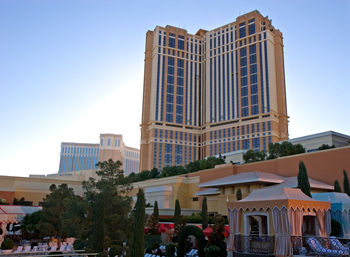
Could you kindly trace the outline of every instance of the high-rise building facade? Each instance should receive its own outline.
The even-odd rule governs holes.
[[[141,149],[140,170],[176,165],[184,165],[192,161],[222,153],[245,149],[266,150],[269,143],[288,139],[288,122],[285,87],[282,32],[272,27],[271,20],[254,11],[238,17],[236,21],[210,31],[200,29],[195,35],[189,34],[186,30],[170,26],[162,27],[157,26],[154,31],[147,31],[146,42],[142,117],[141,130]]]
[[[63,175],[71,173],[77,171],[95,169],[97,164],[99,160],[99,144],[78,143],[74,143],[62,142],[61,145],[60,161],[59,170],[59,174]]]
[[[72,143],[61,143],[61,147],[59,171],[59,175],[68,175],[80,171],[97,169],[96,164],[100,161],[105,161],[111,159],[114,161],[121,161],[124,175],[128,175],[131,173],[139,173],[139,160],[140,156],[139,149],[133,148],[125,145],[121,134],[100,134],[100,144]]]

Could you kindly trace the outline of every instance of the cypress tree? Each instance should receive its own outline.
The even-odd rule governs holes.
[[[159,213],[158,204],[156,200],[154,204],[153,214],[157,223],[159,223]]]
[[[96,196],[96,201],[94,205],[94,227],[93,225],[94,231],[94,238],[93,236],[94,241],[94,245],[95,251],[99,253],[103,252],[104,248],[105,234],[104,209],[104,195],[105,194],[101,193]]]
[[[137,202],[136,200],[134,219],[133,229],[133,233],[131,241],[131,247],[130,256],[133,257],[144,257],[144,251],[145,241],[144,237],[145,215],[145,197],[142,189],[139,189],[137,196]]]
[[[181,214],[181,209],[180,204],[178,199],[176,199],[175,205],[174,220],[175,218],[174,227],[174,233],[173,240],[177,241],[177,237],[182,228],[186,225],[186,222],[184,218]]]
[[[301,161],[299,164],[299,171],[297,179],[298,179],[298,188],[300,188],[302,192],[310,197],[311,197],[310,186],[310,185],[306,168],[303,162]]]
[[[340,185],[338,181],[339,180],[335,180],[334,185],[334,192],[339,192],[340,194],[341,190]]]
[[[178,199],[176,199],[175,203],[175,207],[174,216],[175,222],[178,220],[181,214],[181,209],[180,204]]]
[[[239,189],[236,191],[236,195],[237,201],[238,201],[242,199],[242,193],[241,189]]]
[[[201,213],[202,219],[202,229],[205,230],[203,229],[207,228],[208,224],[208,212],[207,203],[207,199],[208,198],[204,197],[202,203],[202,209]]]
[[[347,175],[347,171],[345,170],[343,170],[344,178],[344,193],[348,194],[350,197],[350,189],[349,180]]]

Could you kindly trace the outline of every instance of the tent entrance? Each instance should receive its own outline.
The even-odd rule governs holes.
[[[269,234],[268,227],[268,219],[267,215],[263,213],[259,213],[249,214],[249,213],[245,215],[245,226],[246,224],[245,230],[245,234],[248,235],[267,235]]]
[[[316,216],[306,215],[302,217],[304,218],[303,219],[302,232],[303,236],[315,236],[316,234],[316,228],[315,230],[316,224]]]

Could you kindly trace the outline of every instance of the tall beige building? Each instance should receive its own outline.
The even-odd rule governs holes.
[[[213,155],[245,149],[266,150],[269,143],[288,139],[288,120],[286,102],[282,33],[273,27],[270,20],[256,10],[236,18],[236,21],[210,31],[200,29],[196,34],[189,34],[186,30],[171,26],[162,27],[158,26],[152,31],[146,33],[146,42],[143,99],[143,108],[141,128],[140,170],[159,168],[174,165],[181,165]]]

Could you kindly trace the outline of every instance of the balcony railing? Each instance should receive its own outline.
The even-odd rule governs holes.
[[[274,236],[264,235],[236,235],[235,238],[235,251],[241,253],[249,253],[260,254],[264,254],[268,255],[273,254],[274,250]]]
[[[270,255],[274,255],[275,238],[274,236],[264,235],[248,235],[236,234],[234,243],[235,247],[235,252],[250,255],[248,254]],[[314,254],[307,243],[307,239],[311,236],[292,236],[290,237],[292,245],[293,253],[295,255],[303,254],[302,255]],[[329,238],[325,237],[317,237],[313,236],[320,244],[320,245],[326,249],[335,249],[330,246]],[[346,240],[341,240],[341,243],[345,246],[349,248],[350,242]]]

